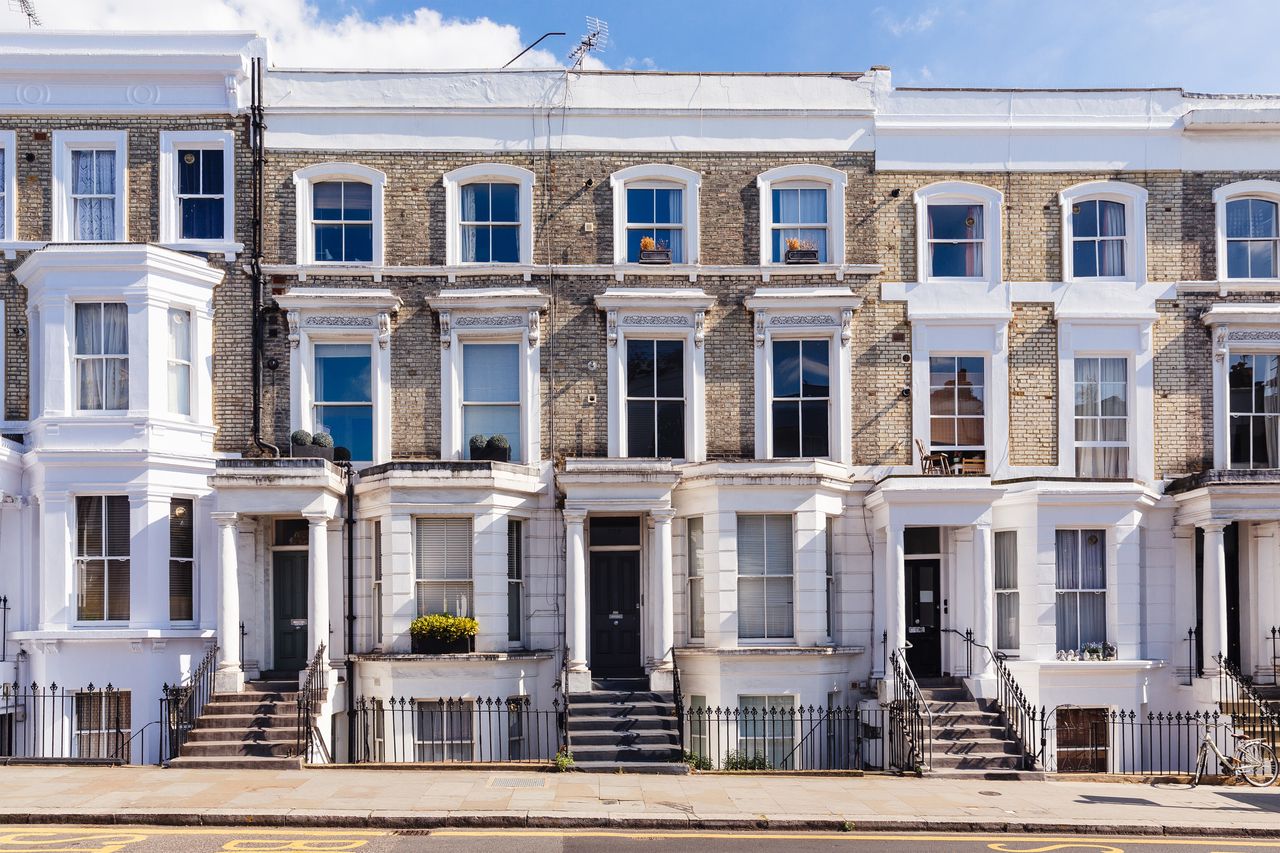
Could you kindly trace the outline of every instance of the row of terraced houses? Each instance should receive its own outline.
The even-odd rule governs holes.
[[[0,426],[0,594],[7,602],[0,670],[0,753],[215,765],[242,762],[544,759],[567,746],[582,767],[677,763],[684,753],[761,753],[776,766],[1045,767],[1022,711],[1036,708],[1078,765],[1107,770],[1117,759],[1105,725],[1112,712],[1220,711],[1224,678],[1253,703],[1276,681],[1280,616],[1280,96],[1195,94],[1176,89],[996,90],[895,88],[889,69],[827,74],[694,74],[547,70],[355,72],[272,68],[266,43],[248,34],[144,35],[25,33],[0,37],[0,283],[4,418]],[[417,616],[473,616],[476,635],[444,648],[410,631]],[[822,749],[814,751],[806,718],[824,723]],[[299,748],[299,702],[312,724]]]

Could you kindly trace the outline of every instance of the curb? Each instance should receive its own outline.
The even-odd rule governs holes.
[[[845,820],[826,818],[787,818],[751,817],[715,818],[602,815],[598,816],[503,813],[356,813],[345,815],[310,813],[251,814],[226,812],[143,812],[62,812],[0,813],[0,825],[72,825],[254,827],[313,829],[322,828],[421,830],[452,828],[491,829],[585,829],[689,831],[887,833],[1053,834],[1101,836],[1171,836],[1253,838],[1280,838],[1280,827],[1208,826],[1197,824],[1125,823],[1109,824],[1075,824],[1047,821],[1004,821],[949,819],[889,819]]]

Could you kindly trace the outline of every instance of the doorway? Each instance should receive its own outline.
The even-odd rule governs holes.
[[[306,551],[274,551],[273,556],[272,593],[273,603],[272,614],[274,660],[272,670],[282,673],[296,673],[308,666],[308,556]]]
[[[644,676],[640,647],[640,551],[599,551],[591,553],[591,606],[590,610],[591,640],[591,672],[602,678],[631,678]]]
[[[1225,652],[1228,660],[1243,671],[1241,647],[1240,553],[1240,525],[1236,521],[1224,527],[1225,581],[1225,594],[1227,606],[1227,648]],[[1206,662],[1206,652],[1211,656],[1219,652],[1205,648],[1203,617],[1205,605],[1204,596],[1204,585],[1205,545],[1203,528],[1196,527],[1195,532],[1196,639],[1196,675],[1203,674]]]
[[[941,676],[941,642],[940,619],[941,613],[940,560],[936,558],[908,559],[904,563],[906,600],[906,629],[909,646],[907,650],[907,660],[916,678],[930,678]]]

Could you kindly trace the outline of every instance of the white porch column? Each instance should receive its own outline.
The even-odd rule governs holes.
[[[570,689],[575,692],[590,690],[590,675],[586,659],[587,634],[586,555],[584,531],[585,511],[566,510],[563,514],[566,532],[566,642],[569,655]]]
[[[219,649],[217,655],[217,669],[215,673],[215,692],[224,693],[241,692],[244,683],[239,656],[239,632],[240,616],[238,562],[237,556],[238,542],[237,514],[233,512],[214,512],[212,517],[219,530],[219,559],[217,625]]]
[[[329,637],[329,554],[328,531],[329,516],[324,513],[303,514],[309,523],[308,557],[309,576],[308,581],[309,600],[308,615],[308,664],[322,643],[327,645]]]
[[[994,609],[995,591],[992,533],[991,524],[977,524],[973,530],[973,558],[976,584],[974,610],[974,639],[978,644],[986,646],[994,652],[996,648],[995,619]],[[994,676],[994,662],[989,654],[981,649],[974,649],[974,677]]]
[[[656,644],[654,659],[656,669],[668,670],[672,668],[672,648],[674,644],[674,595],[672,521],[674,517],[674,509],[662,509],[650,512],[655,528],[653,564],[657,575],[657,605],[654,623]]]
[[[886,605],[885,628],[887,639],[883,660],[887,660],[888,656],[893,650],[902,648],[906,640],[905,587],[904,574],[905,570],[903,536],[903,524],[890,524],[886,530],[885,555],[885,599]]]
[[[1217,674],[1218,668],[1215,655],[1226,654],[1228,646],[1227,629],[1226,571],[1224,529],[1226,525],[1220,523],[1204,524],[1203,589],[1202,611],[1204,666],[1206,674]]]

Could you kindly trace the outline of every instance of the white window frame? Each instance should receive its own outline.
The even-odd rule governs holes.
[[[520,649],[525,647],[529,637],[528,618],[528,564],[529,519],[518,516],[507,516],[507,531],[505,535],[508,550],[506,563],[507,569],[507,640],[509,648]],[[517,587],[520,611],[518,617],[519,637],[513,639],[510,635],[511,616],[510,606],[512,587]],[[521,525],[517,536],[519,547],[517,564],[520,574],[519,579],[513,579],[511,575],[512,560],[510,551],[512,539],[511,524]]]
[[[159,231],[161,244],[179,250],[221,252],[228,261],[234,261],[237,253],[243,250],[243,245],[235,241],[235,184],[234,137],[231,131],[161,131],[160,137],[159,188]],[[216,150],[223,152],[223,236],[221,240],[187,239],[181,236],[181,205],[178,190],[179,186],[177,162],[178,150]]]
[[[754,314],[755,342],[755,455],[757,459],[772,459],[772,341],[777,340],[829,337],[831,341],[830,423],[828,441],[828,459],[843,465],[852,465],[852,414],[851,393],[852,355],[851,351],[853,314],[861,306],[861,300],[847,287],[784,288],[760,287],[745,302],[746,308]]]
[[[706,567],[706,533],[704,516],[691,516],[685,520],[685,546],[687,607],[686,611],[687,639],[691,645],[703,645],[706,641],[705,619],[706,611],[705,581],[707,572]],[[702,633],[694,634],[694,618],[695,602],[702,605]],[[695,551],[691,527],[696,522],[699,527],[701,546]],[[695,553],[698,569],[695,575]]]
[[[166,385],[165,392],[167,403],[166,410],[169,416],[182,419],[192,419],[196,413],[195,398],[197,392],[195,368],[197,355],[196,342],[195,312],[189,306],[170,304],[165,311],[167,333],[172,331],[171,316],[175,311],[186,316],[189,359],[183,360],[175,357],[167,351],[168,340],[166,337]],[[168,376],[167,369],[176,365],[185,367],[187,371],[187,396],[185,413],[178,411],[167,383]]]
[[[696,265],[700,263],[699,218],[699,201],[701,177],[698,173],[683,167],[666,164],[643,164],[618,170],[610,176],[613,198],[613,240],[615,265],[629,265],[627,258],[627,189],[632,188],[682,189],[682,223],[676,227],[684,232],[684,259],[678,263],[673,261],[673,266]]]
[[[1215,230],[1217,278],[1219,282],[1228,284],[1232,288],[1261,284],[1272,285],[1268,289],[1274,289],[1274,285],[1280,281],[1278,277],[1262,278],[1229,278],[1227,263],[1226,210],[1227,202],[1249,198],[1260,199],[1276,203],[1280,214],[1280,181],[1264,180],[1259,179],[1234,182],[1217,188],[1213,192],[1212,197],[1215,207]]]
[[[418,698],[415,702],[416,712],[420,717],[413,722],[413,743],[415,759],[427,762],[471,762],[475,754],[477,716],[476,699],[432,698],[428,699]],[[431,713],[436,709],[442,709],[439,719],[441,739],[435,740],[418,739],[423,733],[421,719],[422,713]],[[466,719],[466,735],[455,735],[453,729]]]
[[[460,583],[465,582],[459,579],[431,579],[422,577],[417,548],[418,530],[419,523],[437,521],[447,523],[451,521],[461,521],[466,523],[470,532],[468,552],[468,574],[465,581],[470,587],[470,593],[467,604],[467,613],[461,615],[477,619],[480,612],[476,599],[476,575],[477,525],[475,516],[447,516],[428,515],[414,517],[411,529],[413,546],[413,612],[415,616],[427,615],[418,612],[418,590],[421,585]]]
[[[917,282],[994,282],[1002,280],[1002,225],[1003,195],[1001,191],[985,185],[962,181],[944,181],[930,184],[915,191],[913,195],[915,207]],[[932,275],[930,260],[930,242],[928,236],[928,206],[935,205],[982,205],[984,225],[982,260],[984,273],[980,276],[937,277]]]
[[[57,131],[53,131],[52,242],[126,242],[128,238],[127,205],[127,164],[128,156],[126,131]],[[72,154],[73,150],[98,150],[115,152],[115,173],[116,191],[114,200],[115,232],[113,240],[105,241],[81,241],[76,238],[74,226],[74,204],[70,195],[72,184]]]
[[[1224,414],[1221,427],[1224,435],[1224,465],[1214,467],[1237,470],[1277,471],[1280,465],[1269,468],[1250,467],[1246,468],[1235,468],[1231,456],[1231,438],[1230,425],[1233,416],[1240,416],[1280,418],[1280,414],[1264,413],[1234,413],[1231,408],[1231,390],[1229,380],[1229,374],[1232,361],[1240,355],[1255,358],[1280,357],[1280,352],[1275,345],[1269,348],[1252,345],[1230,348],[1226,356],[1226,380],[1222,395]],[[1280,342],[1280,334],[1276,338]]]
[[[1017,655],[1020,650],[1021,630],[1019,552],[1019,532],[1014,529],[993,531],[992,546],[993,585],[995,600],[992,604],[994,614],[996,618],[995,645],[999,651]],[[999,586],[999,574],[994,570],[999,550],[996,543],[1002,535],[1012,535],[1014,539],[1014,559],[1012,569],[1014,580],[1013,587],[1003,587]],[[1002,598],[1011,599],[1015,620],[1017,644],[1010,646],[1000,645],[1000,634],[999,617],[1001,609],[1000,604]]]
[[[1115,569],[1111,563],[1111,544],[1109,540],[1110,533],[1105,527],[1088,528],[1067,526],[1054,528],[1055,539],[1054,546],[1054,560],[1055,651],[1069,651],[1065,649],[1057,649],[1057,605],[1060,595],[1074,595],[1078,598],[1083,595],[1103,595],[1104,622],[1104,635],[1103,642],[1114,645],[1110,611],[1112,592],[1112,580]],[[1082,574],[1077,578],[1077,587],[1061,588],[1057,586],[1057,560],[1056,537],[1060,532],[1069,532],[1074,534],[1078,565],[1082,569],[1082,561],[1083,547],[1082,536],[1087,533],[1098,533],[1102,539],[1103,573],[1103,585],[1099,588],[1083,587],[1079,585]],[[1077,605],[1076,639],[1080,641],[1079,609]],[[1077,647],[1077,651],[1083,649],[1083,641]]]
[[[172,563],[179,561],[187,564],[191,578],[191,600],[192,618],[185,620],[173,619],[171,607],[172,589],[171,582],[168,588],[169,598],[165,600],[169,608],[169,622],[174,625],[191,625],[199,620],[199,577],[197,573],[200,545],[197,526],[196,509],[199,504],[199,498],[189,495],[175,494],[170,497],[170,529],[168,546],[169,552],[166,567],[166,578],[171,581]],[[176,499],[190,502],[192,537],[192,553],[190,557],[175,557],[172,552],[172,529],[173,503]]]
[[[946,449],[935,448],[932,441],[932,424],[935,419],[949,419],[957,423],[963,417],[957,414],[935,416],[932,409],[932,379],[931,365],[925,360],[926,388],[926,404],[928,429],[922,437],[924,445],[930,452],[957,453],[980,451],[984,454],[984,467],[989,475],[994,464],[993,453],[993,437],[991,379],[993,358],[990,353],[957,351],[948,349],[930,352],[928,358],[947,358],[951,359],[970,358],[981,359],[983,366],[983,415],[983,445],[979,447],[957,445]]]
[[[1063,281],[1129,281],[1144,285],[1147,281],[1146,258],[1146,215],[1148,192],[1145,188],[1129,183],[1114,181],[1091,181],[1078,184],[1063,190],[1059,194],[1061,220]],[[1074,269],[1074,239],[1072,207],[1088,200],[1102,200],[1122,203],[1125,211],[1124,261],[1126,272],[1124,276],[1077,276]]]
[[[474,288],[449,290],[427,300],[429,307],[438,312],[440,328],[440,351],[441,459],[464,460],[467,439],[463,426],[463,343],[518,343],[520,348],[519,361],[521,368],[520,387],[521,465],[539,464],[541,457],[540,313],[549,305],[549,298],[534,288]]]
[[[787,266],[784,261],[772,262],[772,189],[797,188],[827,188],[828,216],[828,256],[825,266],[846,266],[845,223],[845,201],[848,173],[842,170],[816,164],[793,164],[773,168],[758,175],[760,246],[759,261],[761,267],[779,268]]]
[[[4,156],[4,169],[0,179],[3,183],[3,203],[0,207],[0,216],[3,216],[3,235],[0,239],[0,246],[8,246],[18,241],[16,208],[17,192],[16,167],[15,159],[17,155],[16,142],[16,132],[11,130],[0,130],[0,149]],[[6,258],[13,259],[13,253],[10,249],[6,254]]]
[[[290,347],[290,430],[315,431],[314,404],[314,347],[318,343],[357,344],[370,343],[372,363],[371,373],[373,406],[373,459],[352,461],[378,463],[391,461],[391,384],[390,329],[391,316],[400,307],[400,300],[388,290],[355,288],[298,288],[276,298],[286,312]]]
[[[1236,303],[1215,303],[1200,319],[1209,330],[1213,345],[1213,468],[1227,470],[1230,466],[1230,394],[1229,371],[1233,355],[1280,355],[1280,305],[1269,303]]]
[[[698,462],[706,460],[705,413],[705,362],[704,327],[705,313],[714,303],[715,299],[697,288],[611,288],[595,298],[596,306],[606,313],[608,404],[608,451],[610,458],[628,457],[626,360],[627,342],[631,339],[651,340],[678,339],[684,341],[685,458],[679,461]]]
[[[72,568],[74,572],[74,625],[86,627],[117,626],[130,624],[135,616],[133,601],[135,586],[133,582],[136,567],[133,524],[134,502],[133,497],[116,492],[71,494],[69,503],[71,524],[70,535],[70,544],[72,551]],[[100,559],[104,562],[103,619],[86,619],[81,617],[79,611],[79,598],[84,593],[80,581],[79,562]],[[80,497],[102,499],[102,556],[79,554],[79,524],[78,501]],[[124,497],[129,506],[128,518],[130,546],[128,555],[124,557],[108,555],[108,499]],[[129,570],[130,614],[123,620],[110,618],[110,601],[111,579],[110,564],[112,562],[127,562]],[[167,621],[167,597],[165,620]]]
[[[447,266],[490,267],[505,269],[533,264],[533,190],[536,178],[532,171],[512,165],[493,163],[481,163],[454,169],[442,177],[445,190],[446,233],[445,254]],[[463,262],[461,258],[461,190],[464,185],[478,182],[515,184],[519,186],[518,210],[519,222],[519,263],[483,263]]]
[[[145,372],[139,377],[135,369],[133,350],[137,346],[131,305],[123,300],[107,298],[76,299],[70,303],[70,320],[68,334],[70,345],[70,411],[76,414],[96,417],[124,416],[135,407],[138,393],[149,393],[150,389],[140,390],[135,386],[140,378],[144,383],[151,379]],[[126,351],[122,357],[119,353],[83,354],[78,353],[76,313],[80,305],[97,305],[104,307],[111,304],[124,306],[126,314]],[[109,360],[125,360],[128,378],[127,405],[124,409],[106,408],[82,409],[79,391],[79,364],[88,361],[104,361]],[[162,411],[168,413],[167,394],[167,373],[165,386],[166,403]],[[169,306],[165,306],[165,317],[167,321]]]
[[[764,752],[760,754],[772,764],[775,756],[781,759],[781,766],[774,769],[801,769],[803,758],[795,749],[801,724],[795,712],[798,704],[796,695],[783,693],[763,693],[759,694],[740,694],[737,698],[737,708],[740,712],[736,742],[737,751],[749,759],[754,757],[756,747],[763,744]],[[744,736],[743,731],[753,720],[758,721],[764,733],[758,737]],[[751,700],[758,700],[763,713],[757,716],[750,713],[745,706]],[[775,716],[768,714],[771,708],[780,712]]]
[[[739,616],[735,637],[739,646],[751,646],[790,645],[795,643],[799,619],[796,611],[799,601],[797,594],[798,565],[800,556],[796,531],[797,517],[795,513],[786,512],[747,511],[735,513],[735,547],[740,556],[741,518],[748,516],[756,516],[766,519],[765,526],[767,538],[767,519],[775,516],[789,518],[791,526],[791,571],[789,575],[769,574],[767,564],[765,573],[756,575],[745,575],[735,566],[736,582],[734,586],[735,597],[739,597],[743,579],[758,579],[767,591],[767,579],[789,578],[791,586],[792,608],[792,630],[789,636],[743,637],[741,621]],[[768,605],[766,597],[765,614],[766,626],[768,619]],[[735,603],[735,612],[740,614],[740,601]],[[766,543],[765,553],[767,556],[768,548]]]
[[[296,198],[296,231],[297,265],[307,267],[374,269],[384,266],[384,194],[386,175],[380,170],[350,162],[326,162],[299,169],[293,173]],[[372,258],[370,262],[320,262],[315,257],[313,188],[315,184],[329,181],[343,181],[369,184],[372,189]]]
[[[379,517],[371,520],[370,529],[370,544],[371,548],[370,561],[370,591],[372,600],[370,609],[371,629],[371,647],[377,651],[383,648],[384,588],[386,563],[383,554],[383,543],[382,539],[383,519]]]
[[[1071,372],[1069,384],[1071,394],[1067,401],[1071,412],[1070,419],[1071,428],[1067,436],[1072,470],[1075,476],[1081,476],[1075,460],[1077,448],[1094,448],[1125,447],[1127,451],[1126,478],[1137,478],[1137,439],[1135,413],[1136,403],[1135,360],[1131,355],[1123,353],[1080,351],[1075,353],[1070,364]],[[1101,418],[1101,415],[1077,415],[1075,411],[1076,362],[1082,360],[1120,360],[1125,362],[1126,378],[1126,439],[1123,443],[1099,440],[1079,442],[1075,437],[1075,423],[1082,418]]]

